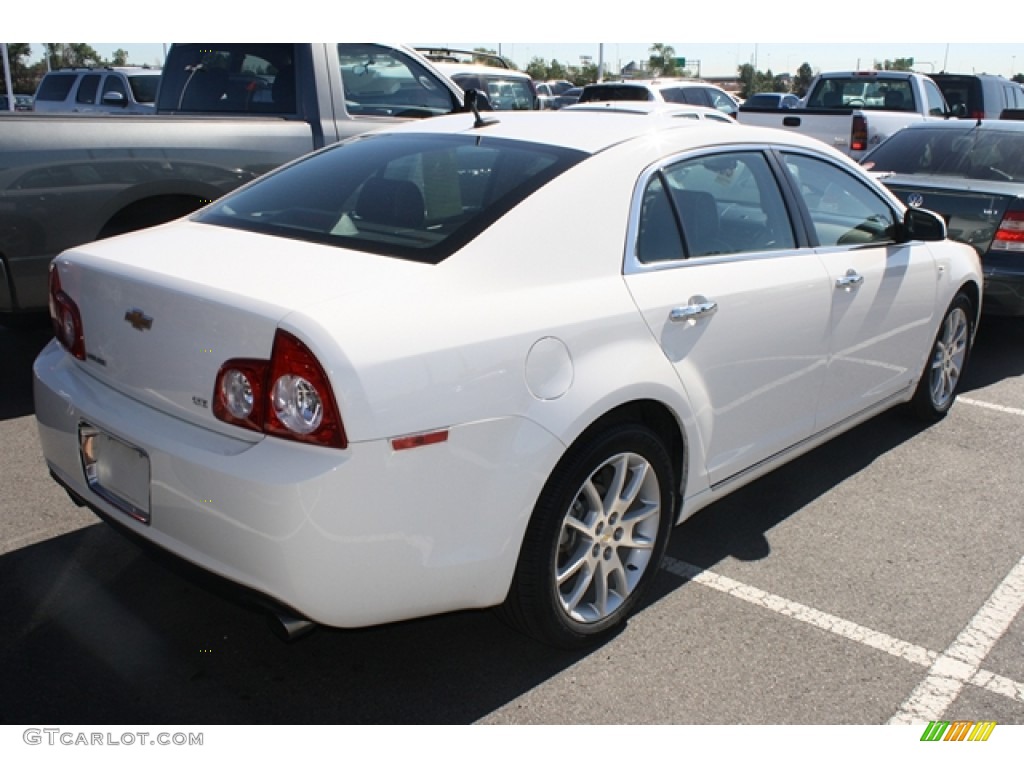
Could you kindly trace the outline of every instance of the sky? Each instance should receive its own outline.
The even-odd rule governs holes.
[[[695,62],[699,61],[701,76],[727,76],[735,74],[738,66],[749,63],[764,71],[771,69],[774,73],[793,72],[806,61],[815,69],[828,70],[871,69],[875,61],[913,57],[916,71],[1001,74],[1008,77],[1024,70],[1024,44],[916,43],[909,42],[845,44],[756,43],[702,43],[664,42],[674,49],[676,56],[686,58],[688,67],[695,71]],[[578,65],[586,55],[596,64],[601,56],[611,71],[617,71],[631,61],[644,62],[649,56],[650,43],[519,43],[504,41],[451,42],[437,37],[408,44],[421,47],[440,46],[468,49],[483,47],[498,51],[524,69],[535,56],[548,62],[554,58],[564,64]],[[91,43],[98,53],[109,59],[119,47],[129,52],[131,63],[157,65],[163,61],[164,43]],[[32,60],[41,59],[42,44],[33,43]]]
[[[601,54],[612,69],[647,59],[652,42],[664,42],[690,63],[699,59],[702,76],[729,76],[744,62],[777,73],[796,70],[804,61],[821,70],[869,68],[878,60],[914,57],[916,70],[1009,75],[1024,71],[1024,35],[1012,24],[995,25],[985,19],[1014,19],[1021,13],[1010,0],[989,0],[976,23],[964,12],[953,26],[939,3],[933,11],[919,4],[840,3],[835,0],[783,5],[756,0],[738,0],[696,8],[680,3],[631,14],[620,4],[611,15],[602,11],[578,12],[596,7],[585,3],[536,6],[531,4],[481,3],[477,0],[392,0],[378,12],[372,4],[337,3],[307,6],[303,13],[281,14],[282,4],[248,0],[243,13],[227,4],[182,0],[167,5],[173,12],[138,14],[138,3],[104,0],[105,13],[95,13],[95,6],[65,7],[44,19],[27,4],[0,20],[0,34],[9,39],[135,40],[127,43],[89,43],[107,58],[119,47],[127,50],[133,63],[156,64],[163,60],[164,43],[142,42],[159,36],[171,40],[203,36],[237,40],[382,39],[410,41],[412,45],[482,46],[501,51],[524,69],[534,57],[577,65],[585,55],[596,62]],[[32,44],[34,61],[42,56],[42,44]],[[344,34],[328,34],[332,26]],[[498,39],[484,39],[500,31]]]

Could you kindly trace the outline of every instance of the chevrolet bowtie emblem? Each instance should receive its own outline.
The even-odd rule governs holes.
[[[152,327],[153,319],[137,308],[133,308],[125,313],[124,320],[131,324],[134,329],[141,331],[148,330]]]

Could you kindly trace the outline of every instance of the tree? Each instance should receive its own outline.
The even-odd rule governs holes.
[[[574,85],[582,85],[597,82],[598,76],[598,65],[595,63],[587,63],[580,67],[573,79]]]
[[[84,43],[45,43],[44,47],[46,56],[52,69],[63,67],[81,67],[98,66],[103,64],[102,57],[89,45]]]
[[[546,64],[542,58],[535,56],[527,66],[525,71],[534,81],[544,81],[548,80],[548,69]]]
[[[561,63],[554,59],[552,59],[548,68],[547,75],[547,79],[553,80],[568,79],[568,74],[565,68]]]
[[[738,78],[742,84],[739,96],[744,99],[748,98],[756,93],[770,91],[775,87],[775,78],[771,71],[764,72],[757,70],[750,64],[743,64],[738,67]],[[787,90],[785,87],[780,90]]]
[[[805,62],[799,68],[791,86],[792,92],[803,98],[807,93],[814,76],[814,72],[809,63]]]
[[[914,64],[914,57],[907,58],[887,59],[883,62],[875,61],[874,65],[875,69],[894,71],[912,71]]]
[[[111,66],[127,66],[129,55],[127,51],[120,48],[114,51],[113,56],[110,62]]]
[[[1024,73],[1019,73],[1010,78],[1015,82],[1024,84]]]
[[[7,46],[10,65],[12,86],[15,93],[32,93],[35,89],[35,81],[32,77],[30,68],[27,64],[27,60],[31,53],[31,49],[29,43],[8,43]],[[3,77],[6,73],[2,73],[2,60],[0,60],[0,84],[3,84]]]
[[[660,43],[654,43],[649,50],[649,67],[655,77],[663,76],[665,77],[674,76],[676,71],[675,58],[675,52],[673,47]]]

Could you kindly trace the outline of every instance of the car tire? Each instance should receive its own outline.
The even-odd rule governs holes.
[[[600,642],[618,630],[649,588],[663,557],[674,520],[677,503],[676,477],[667,451],[655,432],[639,424],[618,425],[593,435],[584,435],[562,458],[543,489],[526,532],[509,595],[497,612],[509,625],[546,644],[562,648],[575,649]]]
[[[915,416],[926,421],[939,421],[950,410],[961,385],[964,367],[969,354],[974,332],[974,311],[970,299],[961,292],[954,299],[944,316],[910,405]]]

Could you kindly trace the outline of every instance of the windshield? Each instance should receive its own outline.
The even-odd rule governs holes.
[[[906,129],[894,135],[865,159],[864,166],[875,172],[889,172],[905,174],[964,177],[962,178],[1011,181],[1024,179],[1024,131],[1016,131],[981,128],[972,121],[963,121],[963,127],[945,128]]]
[[[381,134],[355,139],[316,153],[220,200],[194,218],[205,223],[436,264],[467,243],[523,199],[585,157],[585,153],[552,146],[474,136],[422,134]]]
[[[649,89],[643,86],[616,84],[601,84],[584,88],[580,98],[580,102],[607,101],[643,101],[654,100]]]

